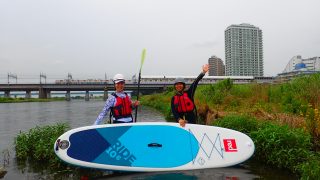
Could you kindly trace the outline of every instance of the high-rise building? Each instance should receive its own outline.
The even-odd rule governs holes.
[[[225,67],[222,60],[219,58],[215,56],[211,56],[208,60],[209,68],[209,76],[225,76]]]
[[[262,32],[259,28],[249,24],[242,24],[238,25],[232,25],[228,27],[225,31],[225,50],[226,72],[226,76],[263,76],[264,71],[263,60],[263,51]]]

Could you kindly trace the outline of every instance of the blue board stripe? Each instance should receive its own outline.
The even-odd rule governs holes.
[[[118,127],[113,127],[101,128],[97,129],[97,130],[101,136],[111,144],[115,144],[119,138],[127,132],[132,126],[120,126]]]
[[[110,143],[103,138],[97,130],[93,129],[89,130],[88,130],[77,132],[71,135],[69,139],[71,145],[67,152],[68,156],[72,157],[72,158],[84,161],[92,162],[95,159],[106,149],[110,146]]]
[[[121,127],[103,128],[97,129],[97,130],[101,136],[105,138],[110,144],[110,145],[101,155],[96,158],[93,162],[102,164],[106,164],[124,166],[131,166],[132,162],[136,159],[135,158],[130,152],[127,148],[125,148],[119,140],[123,135],[127,133],[127,131],[133,126],[119,126]],[[131,141],[137,140],[139,139],[132,139],[135,137],[132,137]]]

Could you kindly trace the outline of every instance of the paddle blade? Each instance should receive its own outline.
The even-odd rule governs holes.
[[[141,56],[141,62],[140,71],[141,71],[145,58],[146,53],[146,49],[143,49]]]

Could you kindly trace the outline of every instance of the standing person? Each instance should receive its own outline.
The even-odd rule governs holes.
[[[103,109],[95,121],[94,125],[102,124],[100,123],[104,120],[103,119],[107,114],[110,109],[110,119],[114,123],[131,123],[133,122],[132,113],[132,109],[138,106],[139,105],[139,101],[131,102],[131,98],[128,94],[124,92],[125,82],[124,76],[121,74],[116,74],[113,79],[114,84],[115,88],[115,92],[108,96],[108,99],[107,99]]]
[[[209,64],[206,64],[202,66],[202,71],[199,75],[190,86],[188,90],[185,90],[186,86],[185,80],[182,78],[176,78],[174,85],[174,89],[176,90],[176,94],[172,97],[171,102],[171,109],[174,117],[177,122],[183,127],[184,127],[186,123],[190,123],[195,124],[196,122],[197,115],[196,114],[196,108],[194,102],[194,94],[196,89],[199,82],[205,75],[209,68]]]

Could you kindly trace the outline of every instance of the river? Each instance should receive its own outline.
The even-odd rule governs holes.
[[[94,120],[102,109],[104,102],[101,100],[92,100],[88,101],[80,100],[73,100],[71,101],[41,102],[19,103],[4,103],[0,104],[0,149],[1,155],[0,160],[0,166],[5,166],[7,173],[3,179],[47,179],[50,175],[28,169],[28,171],[21,169],[15,159],[15,155],[13,143],[15,138],[20,131],[27,132],[31,127],[54,124],[58,122],[66,122],[70,124],[71,128],[74,128],[93,124]],[[228,179],[244,179],[248,180],[255,179],[298,179],[293,175],[287,172],[267,167],[260,163],[252,162],[245,162],[235,167],[212,169],[199,170],[153,173],[120,173],[109,176],[108,175],[98,178],[99,179],[172,179],[217,179],[221,180]],[[163,115],[157,111],[148,107],[140,106],[138,113],[138,121],[145,122],[152,122],[165,121]]]

